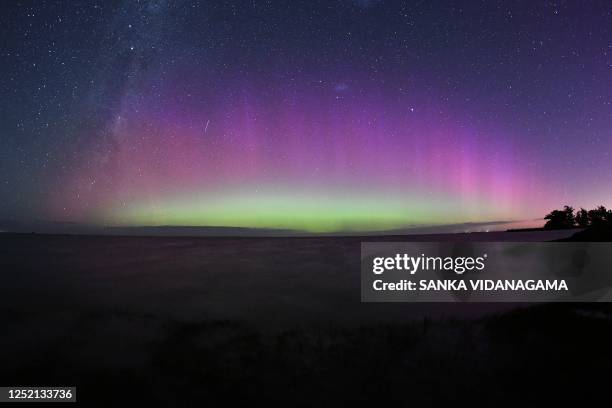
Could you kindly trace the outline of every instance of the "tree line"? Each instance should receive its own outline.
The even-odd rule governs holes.
[[[576,211],[573,207],[565,205],[562,210],[554,210],[545,216],[546,223],[544,227],[546,229],[586,228],[591,227],[612,227],[612,211],[601,205],[591,210],[587,210],[582,208]]]

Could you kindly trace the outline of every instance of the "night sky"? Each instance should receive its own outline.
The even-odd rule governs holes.
[[[0,220],[31,222],[38,220],[83,224],[141,226],[177,225],[287,228],[312,231],[379,230],[406,226],[506,220],[533,220],[564,204],[589,207],[612,202],[612,1],[430,1],[400,2],[379,0],[297,1],[52,1],[2,1],[0,17]]]

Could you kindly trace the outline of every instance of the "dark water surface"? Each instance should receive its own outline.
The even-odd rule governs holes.
[[[477,392],[491,404],[503,393],[510,392],[517,383],[500,384],[492,378],[511,377],[526,363],[547,372],[568,358],[573,367],[596,364],[609,358],[612,333],[608,312],[557,307],[542,310],[514,304],[377,304],[360,302],[360,237],[291,238],[202,238],[65,236],[0,234],[0,357],[2,361],[0,380],[7,385],[78,385],[80,400],[106,407],[120,399],[164,406],[195,406],[218,401],[255,399],[279,404],[291,396],[293,407],[379,401],[383,392],[387,401],[403,402],[404,388],[411,383],[415,402],[444,402],[446,398],[467,398],[476,388],[473,378],[488,386]],[[543,241],[565,237],[572,232],[541,232],[485,233],[366,238],[370,240],[409,241]],[[442,393],[435,381],[440,377],[454,383]]]
[[[177,320],[220,319],[242,320],[259,326],[288,327],[316,324],[350,325],[438,316],[476,316],[493,311],[507,309],[509,305],[473,305],[361,304],[360,299],[360,244],[361,240],[416,241],[542,241],[568,236],[568,231],[546,232],[504,232],[387,237],[262,238],[116,237],[31,235],[0,235],[1,301],[4,310],[11,309],[17,314],[55,313],[64,315],[64,322],[86,313],[111,313]]]

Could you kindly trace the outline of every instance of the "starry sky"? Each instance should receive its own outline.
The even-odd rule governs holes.
[[[612,202],[612,4],[608,1],[389,1],[385,0],[197,1],[146,0],[64,1],[2,1],[0,17],[0,220],[51,222],[119,226],[219,226],[296,229],[316,232],[385,230],[410,226],[537,219],[564,204],[589,207]]]

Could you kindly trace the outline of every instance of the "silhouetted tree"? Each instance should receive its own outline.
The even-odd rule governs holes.
[[[554,210],[543,218],[547,220],[544,228],[549,229],[561,229],[570,228],[574,227],[575,221],[574,215],[574,211],[573,207],[565,205],[563,210]]]
[[[589,230],[596,230],[600,232],[604,230],[608,231],[612,234],[612,210],[608,210],[605,206],[601,205],[591,210],[586,210],[582,207],[574,216],[574,211],[573,207],[565,205],[563,210],[553,210],[543,218],[547,221],[544,227],[546,229],[563,229],[575,227],[587,228]]]
[[[576,212],[575,220],[578,227],[585,228],[590,225],[589,215],[587,210],[583,208],[580,208],[580,210]]]
[[[612,242],[612,210],[607,210],[604,206],[600,206],[588,211],[588,219],[589,223],[587,228],[575,234],[571,237],[566,239],[568,241],[599,242]],[[582,209],[576,217],[577,220],[583,216]]]
[[[602,204],[595,209],[589,211],[588,214],[589,215],[590,225],[595,226],[602,226],[612,222],[612,213],[605,208]]]

